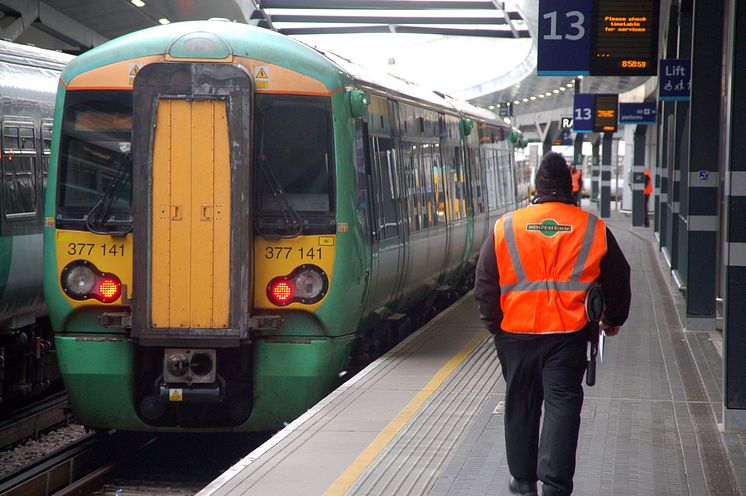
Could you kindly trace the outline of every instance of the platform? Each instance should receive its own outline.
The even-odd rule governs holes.
[[[350,380],[241,461],[200,492],[198,496],[283,494],[287,495],[508,495],[502,412],[504,384],[492,341],[481,325],[471,293]],[[722,412],[722,336],[717,332],[685,332],[677,313],[682,301],[659,254],[650,229],[630,228],[629,218],[614,212],[610,225],[632,268],[633,301],[630,318],[618,337],[609,339],[595,388],[586,387],[575,478],[575,495],[737,495],[746,482],[745,433],[721,432],[718,427]]]

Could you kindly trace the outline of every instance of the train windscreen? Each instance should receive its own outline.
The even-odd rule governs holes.
[[[334,168],[332,138],[331,112],[329,99],[324,97],[261,94],[256,96],[255,117],[255,166],[259,225],[271,229],[293,229],[282,225],[281,218],[302,217],[305,226],[330,225],[329,217],[333,212],[333,172]]]
[[[71,91],[66,95],[60,143],[58,206],[58,222],[81,222],[95,210],[101,210],[103,200],[105,203],[107,219],[124,222],[130,219],[132,202],[131,179],[132,94],[128,91]]]

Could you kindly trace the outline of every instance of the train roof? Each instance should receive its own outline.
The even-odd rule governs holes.
[[[389,92],[442,109],[450,109],[493,124],[505,126],[494,113],[451,98],[389,74],[369,70],[333,53],[321,51],[284,35],[258,27],[221,20],[179,22],[140,30],[110,41],[79,56],[67,66],[62,75],[63,80],[67,83],[77,75],[94,68],[133,58],[164,54],[175,40],[186,34],[204,32],[216,35],[228,44],[233,56],[252,58],[283,66],[310,76],[324,83],[331,92],[341,86],[353,84]]]
[[[63,53],[5,41],[0,41],[0,61],[20,65],[34,67],[39,67],[61,71],[69,62],[76,57]]]

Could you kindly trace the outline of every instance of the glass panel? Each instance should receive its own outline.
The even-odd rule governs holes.
[[[44,123],[42,126],[42,146],[43,152],[47,154],[51,152],[52,130],[52,125]]]
[[[36,150],[34,139],[34,129],[30,127],[20,127],[20,146],[22,150]]]
[[[126,126],[131,123],[132,96],[130,91],[75,91],[67,93],[61,140],[58,201],[62,216],[82,217],[96,205],[115,179],[119,183],[109,210],[111,214],[129,214],[131,205],[131,160],[129,156],[131,145],[131,129]]]
[[[4,211],[6,215],[26,213],[31,213],[35,212],[36,199],[34,175],[34,158],[18,155],[3,157],[3,167],[4,171],[3,176],[3,201]]]
[[[17,151],[20,149],[19,142],[19,130],[17,126],[3,126],[3,147],[5,152],[8,153],[13,151]]]
[[[256,158],[259,195],[259,209],[265,212],[281,212],[285,201],[298,212],[333,212],[332,184],[334,162],[331,135],[331,116],[328,98],[320,97],[273,95],[256,95]]]

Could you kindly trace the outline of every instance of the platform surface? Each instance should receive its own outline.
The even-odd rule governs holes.
[[[420,495],[455,496],[508,495],[502,411],[504,384],[492,342],[480,323],[474,300],[470,293],[246,457],[203,490],[198,495]],[[718,425],[722,412],[722,334],[684,331],[679,316],[682,304],[650,229],[630,228],[630,219],[614,211],[608,223],[632,267],[633,300],[630,317],[619,336],[608,339],[596,386],[585,389],[574,495],[738,495],[746,477],[746,433],[720,432]]]

